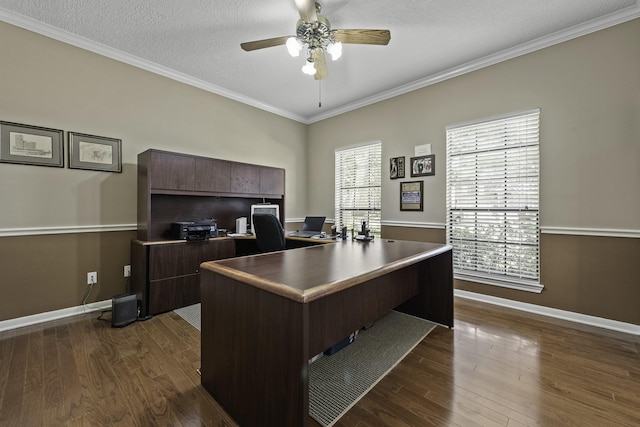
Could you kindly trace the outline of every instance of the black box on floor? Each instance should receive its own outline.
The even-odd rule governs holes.
[[[117,328],[126,326],[136,321],[138,313],[136,293],[130,293],[126,294],[117,295],[112,298],[112,326]]]
[[[356,331],[352,333],[347,337],[324,351],[325,356],[326,355],[332,355],[336,353],[340,350],[342,349],[353,342],[356,338],[358,333],[358,331]]]

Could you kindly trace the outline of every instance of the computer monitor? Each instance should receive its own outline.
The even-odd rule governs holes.
[[[251,231],[254,232],[253,213],[260,213],[269,214],[273,215],[280,220],[279,209],[279,205],[275,204],[256,204],[251,206]]]
[[[301,231],[310,231],[321,232],[326,218],[325,216],[306,216]]]

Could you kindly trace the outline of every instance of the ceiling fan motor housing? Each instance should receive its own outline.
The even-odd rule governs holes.
[[[296,31],[296,36],[302,43],[307,44],[311,47],[320,47],[325,46],[332,40],[332,33],[329,21],[324,17],[320,15],[316,15],[318,20],[310,23],[298,20]]]

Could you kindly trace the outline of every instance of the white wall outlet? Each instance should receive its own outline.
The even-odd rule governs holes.
[[[125,265],[124,268],[124,277],[130,277],[131,275],[131,265]]]
[[[92,285],[97,283],[97,272],[88,272],[87,275],[87,283],[88,285]]]

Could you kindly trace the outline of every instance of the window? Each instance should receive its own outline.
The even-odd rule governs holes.
[[[541,292],[539,258],[539,119],[540,109],[471,124],[450,127],[446,129],[447,159],[447,242],[453,246],[454,272],[456,278],[535,292]]]
[[[359,231],[362,221],[367,221],[367,226],[375,237],[380,237],[381,233],[381,143],[377,142],[365,145],[336,150],[335,155],[335,224],[338,231],[343,227]]]

